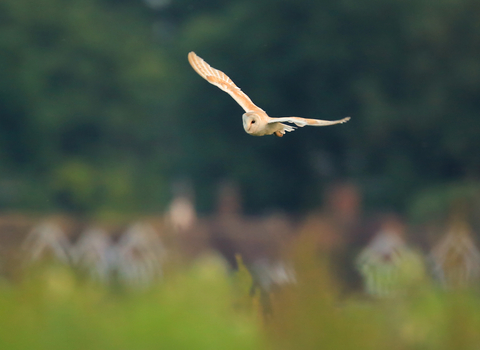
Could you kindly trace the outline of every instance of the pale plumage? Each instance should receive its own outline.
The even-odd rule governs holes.
[[[287,132],[293,131],[297,128],[283,123],[292,123],[299,127],[308,125],[313,126],[327,126],[347,122],[351,117],[347,117],[340,120],[331,121],[293,117],[287,117],[273,118],[268,116],[262,109],[255,105],[247,95],[225,74],[219,70],[215,69],[194,53],[190,52],[188,55],[189,62],[195,71],[206,80],[229,94],[245,111],[243,115],[243,125],[246,132],[251,135],[256,136],[261,136],[274,134],[280,137]]]

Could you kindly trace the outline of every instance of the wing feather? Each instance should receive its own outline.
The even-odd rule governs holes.
[[[192,51],[188,55],[189,62],[192,67],[199,75],[212,84],[218,87],[229,94],[246,112],[251,112],[260,110],[263,111],[251,101],[249,97],[238,87],[235,84],[225,73],[212,67],[206,62]]]
[[[282,117],[278,118],[272,118],[268,121],[269,125],[270,123],[283,122],[292,123],[298,126],[299,127],[303,127],[307,125],[312,126],[326,126],[338,124],[345,123],[349,120],[350,120],[350,117],[347,117],[340,120],[330,121],[324,120],[312,119],[296,117]]]

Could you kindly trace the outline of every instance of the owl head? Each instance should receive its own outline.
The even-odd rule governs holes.
[[[259,130],[260,126],[260,119],[258,115],[254,112],[246,112],[248,113],[244,113],[242,117],[243,121],[243,126],[245,130],[248,134],[254,134]]]

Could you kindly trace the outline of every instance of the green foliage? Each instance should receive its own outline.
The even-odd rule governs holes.
[[[200,113],[213,122],[207,126],[216,129],[216,142],[224,144],[229,156],[218,155],[213,162],[219,174],[211,172],[211,176],[236,176],[247,190],[254,210],[273,204],[298,209],[308,196],[314,183],[320,180],[328,181],[343,176],[354,177],[365,189],[368,203],[402,209],[409,201],[408,196],[432,182],[442,183],[468,176],[478,177],[479,121],[477,117],[480,105],[476,96],[480,88],[480,64],[473,62],[478,55],[480,32],[477,1],[469,0],[432,2],[428,1],[369,0],[365,1],[262,1],[245,0],[227,3],[213,12],[195,17],[184,26],[180,43],[185,51],[193,49],[213,65],[227,72],[252,99],[272,115],[296,115],[329,119],[352,115],[352,120],[344,126],[326,129],[302,130],[281,140],[263,140],[259,142],[237,136],[239,121],[234,116],[242,113],[231,100],[229,105],[211,88],[200,89],[203,82],[197,79],[198,89],[186,91],[188,100],[216,102],[181,106],[187,114]],[[200,144],[203,132],[193,136],[193,144]],[[241,155],[234,155],[237,148],[243,150]]]
[[[328,268],[328,262],[317,258],[308,241],[304,241],[297,247],[296,256],[298,285],[283,289],[273,297],[273,315],[266,324],[265,329],[275,349],[387,349],[474,349],[480,345],[480,335],[476,330],[480,324],[479,310],[480,300],[476,290],[463,290],[449,293],[439,290],[423,278],[411,279],[423,271],[413,272],[406,282],[408,287],[403,293],[386,299],[368,300],[363,297],[354,295],[346,296],[341,294],[339,287]]]
[[[417,279],[415,283],[408,282],[409,291],[382,299],[367,299],[360,295],[344,295],[331,273],[327,260],[316,256],[311,244],[305,240],[297,246],[292,257],[296,262],[297,284],[278,288],[269,294],[271,313],[264,314],[256,296],[249,296],[250,276],[241,261],[238,274],[227,275],[223,261],[213,256],[204,256],[187,268],[169,269],[163,281],[147,290],[138,291],[121,289],[119,285],[107,287],[83,280],[63,266],[44,266],[31,272],[20,282],[13,283],[4,281],[0,284],[0,347],[7,349],[152,349],[164,348],[179,349],[319,349],[440,349],[477,349],[480,344],[480,299],[476,290],[468,289],[446,292],[440,290],[425,279]]]
[[[419,192],[413,199],[409,207],[409,215],[413,220],[418,222],[433,221],[441,222],[450,217],[450,214],[463,214],[478,220],[478,211],[480,200],[480,186],[477,182],[471,181],[462,181],[439,186],[434,186],[428,187]]]
[[[40,10],[25,0],[4,0],[0,8],[0,208],[63,209],[78,211],[126,211],[157,210],[165,205],[168,183],[177,176],[193,178],[200,210],[212,209],[216,183],[225,177],[238,181],[245,194],[246,205],[255,212],[275,205],[299,212],[319,199],[310,190],[342,177],[354,178],[365,190],[367,204],[405,209],[412,194],[432,183],[437,184],[479,177],[479,113],[480,67],[478,63],[480,30],[476,0],[440,1],[419,0],[313,1],[217,1],[174,1],[155,13],[139,1],[88,0],[84,1],[44,0]],[[241,109],[229,97],[203,81],[189,67],[185,55],[192,50],[226,73],[272,116],[295,115],[332,120],[349,115],[353,118],[347,125],[319,129],[305,128],[282,139],[248,137],[241,128]],[[82,175],[67,175],[81,164]]]
[[[160,348],[177,349],[259,349],[262,341],[255,319],[251,313],[234,310],[232,287],[222,262],[214,258],[206,258],[199,261],[187,271],[173,275],[163,284],[144,292],[130,293],[112,290],[80,281],[69,271],[57,266],[37,271],[19,286],[4,284],[0,287],[0,348],[11,349],[120,349],[156,349]]]
[[[145,193],[142,189],[147,179],[151,193],[160,205],[165,201],[163,178],[157,169],[162,168],[167,151],[160,148],[164,145],[165,130],[158,127],[168,122],[165,112],[168,108],[169,92],[164,78],[169,70],[164,54],[153,45],[149,37],[149,26],[142,22],[142,16],[134,11],[135,7],[110,7],[100,1],[90,0],[72,3],[64,0],[43,1],[41,10],[36,9],[27,2],[7,0],[1,3],[2,20],[0,26],[0,64],[3,68],[0,74],[0,106],[1,110],[0,133],[0,161],[5,170],[2,175],[6,178],[18,178],[18,173],[25,174],[15,186],[19,188],[45,186],[45,196],[40,200],[23,190],[14,203],[3,197],[3,206],[17,205],[82,211],[98,209],[106,204],[113,209],[144,210],[137,202],[132,205],[133,193]],[[140,178],[138,168],[144,167],[146,175]],[[152,187],[161,187],[163,192],[151,191]],[[150,174],[156,172],[155,180]],[[151,209],[151,200],[146,199]]]

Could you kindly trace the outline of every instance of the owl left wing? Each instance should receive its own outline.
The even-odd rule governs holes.
[[[235,84],[225,73],[212,67],[192,51],[188,55],[189,62],[192,67],[199,75],[212,84],[218,87],[229,94],[246,112],[263,111],[251,101],[251,99],[238,87]]]
[[[297,117],[280,117],[278,118],[269,118],[268,124],[280,122],[281,123],[292,123],[299,127],[303,127],[308,125],[311,126],[326,126],[338,124],[345,123],[351,118],[347,117],[340,120],[330,121],[324,120],[312,119]]]

